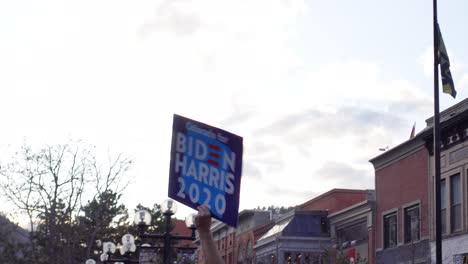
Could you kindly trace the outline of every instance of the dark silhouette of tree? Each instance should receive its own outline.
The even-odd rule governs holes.
[[[119,200],[122,195],[116,193],[111,190],[106,191],[87,203],[82,209],[82,214],[77,219],[77,223],[76,227],[82,235],[80,238],[80,244],[86,247],[85,257],[86,259],[97,256],[93,252],[101,250],[99,243],[95,243],[96,240],[109,241],[120,241],[121,236],[126,233],[128,221],[128,213],[126,208],[123,204],[119,204]]]
[[[23,264],[30,263],[30,255],[31,251],[30,246],[31,246],[28,232],[9,220],[6,216],[0,214],[0,263],[10,264],[8,263]]]
[[[16,206],[16,209],[28,217],[31,233],[31,250],[33,258],[30,263],[64,264],[81,262],[86,254],[82,255],[91,238],[84,239],[79,236],[82,229],[99,230],[108,222],[113,212],[122,213],[123,208],[116,204],[127,184],[123,179],[123,175],[132,163],[121,155],[111,160],[104,171],[101,166],[94,151],[94,147],[85,145],[79,142],[71,142],[63,145],[49,145],[37,150],[25,144],[14,156],[11,162],[1,164],[0,177],[0,190],[7,199]],[[100,223],[92,223],[94,215],[100,215]],[[84,197],[93,197],[87,206],[83,204]],[[90,226],[85,227],[86,216],[90,222]],[[111,209],[102,209],[110,205]],[[96,207],[93,213],[91,207]],[[85,219],[80,218],[84,214]]]
[[[269,205],[268,207],[264,206],[258,206],[257,205],[256,210],[271,211],[281,214],[285,213],[293,209],[295,209],[295,206],[289,206],[287,207],[283,206]]]

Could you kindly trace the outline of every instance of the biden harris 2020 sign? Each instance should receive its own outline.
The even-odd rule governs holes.
[[[209,207],[213,216],[223,222],[232,226],[237,227],[242,163],[243,141],[241,137],[218,128],[174,114],[171,152],[169,190],[169,197],[195,209],[200,205],[205,205]]]

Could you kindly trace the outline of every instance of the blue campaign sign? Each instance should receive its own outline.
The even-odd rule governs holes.
[[[242,137],[212,126],[174,114],[171,153],[168,196],[194,209],[203,204],[209,206],[213,217],[236,228],[238,219],[239,198],[242,166],[243,142]]]

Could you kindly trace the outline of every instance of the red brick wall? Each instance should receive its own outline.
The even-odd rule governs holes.
[[[257,240],[262,236],[273,226],[274,226],[274,222],[271,222],[255,228],[256,229],[249,229],[238,235],[234,232],[229,234],[225,237],[214,241],[220,255],[224,259],[226,264],[233,264],[237,263],[239,243],[242,243],[242,248],[243,252],[244,260],[247,255],[247,246],[249,239],[252,244],[252,260],[255,256],[255,251],[253,248]],[[201,250],[198,255],[198,263],[204,263],[205,259]]]
[[[321,195],[299,206],[301,210],[321,210],[328,211],[330,214],[339,211],[355,204],[367,200],[367,190],[336,189],[332,189],[332,190]]]
[[[375,264],[375,226],[371,226],[370,228],[369,226],[368,233],[369,237],[368,238],[368,264]]]
[[[382,239],[383,233],[382,220],[383,214],[381,213],[398,207],[398,242],[402,242],[404,238],[403,229],[403,205],[419,200],[421,201],[420,209],[421,225],[421,238],[429,236],[428,223],[428,187],[429,173],[428,169],[429,155],[425,148],[423,146],[420,150],[403,159],[399,160],[392,164],[376,171],[375,183],[376,191],[376,216],[377,214],[376,224],[377,228],[376,233],[376,248],[383,248]]]
[[[171,234],[187,236],[190,236],[192,232],[191,229],[187,228],[187,227],[184,220],[175,219],[175,226],[173,230],[172,229]],[[190,240],[179,240],[176,245],[178,247],[187,247],[196,248],[197,246]]]
[[[235,244],[235,233],[231,233],[226,236],[226,237],[219,239],[214,240],[214,244],[220,255],[225,261],[226,264],[230,264],[229,259],[229,257],[230,253],[232,257],[234,260]],[[203,250],[200,250],[197,257],[198,257],[198,263],[205,263],[205,258],[203,252]],[[198,249],[201,249],[200,245]]]
[[[253,230],[249,230],[237,236],[236,240],[235,247],[234,263],[237,263],[238,256],[239,252],[238,253],[239,247],[239,243],[242,243],[242,247],[243,253],[242,251],[244,258],[244,262],[247,255],[247,245],[249,240],[251,241],[252,245],[252,256],[255,256],[255,250],[254,252],[253,247],[255,244],[254,236],[254,232]]]

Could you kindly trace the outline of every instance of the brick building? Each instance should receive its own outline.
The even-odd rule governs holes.
[[[255,256],[254,244],[262,235],[268,231],[271,226],[273,213],[271,211],[253,210],[244,210],[239,213],[238,226],[236,229],[218,221],[214,221],[211,229],[216,246],[226,264],[241,263],[253,263]],[[198,249],[198,257],[199,263],[203,263],[204,257],[202,252]]]
[[[441,176],[442,230],[442,253],[443,263],[462,263],[461,259],[468,256],[468,143],[468,98],[453,106],[442,112],[440,117],[441,123]],[[429,178],[431,188],[429,188],[430,214],[430,220],[435,219],[435,210],[434,157],[432,152],[433,146],[432,134],[433,118],[426,119],[427,126],[425,130],[421,133],[421,137],[425,140],[430,155]],[[431,233],[431,258],[434,263],[435,257],[435,230],[434,221],[429,221]]]
[[[177,240],[173,248],[177,248],[177,252],[178,256],[179,259],[184,258],[193,258],[193,254],[194,254],[197,248],[197,246],[193,241],[189,240]],[[192,230],[186,226],[185,221],[183,220],[175,219],[174,224],[175,224],[174,229],[170,233],[174,235],[191,236],[192,232]]]
[[[435,263],[435,197],[433,142],[433,118],[428,118],[426,122],[426,128],[414,137],[370,160],[375,169],[375,179],[377,207],[376,251],[377,263]],[[441,164],[442,240],[443,263],[458,263],[468,252],[468,178],[468,141],[468,98],[450,108],[441,113]]]
[[[301,261],[324,264],[333,263],[338,250],[355,257],[359,256],[370,264],[375,264],[374,257],[374,228],[375,194],[373,190],[333,189],[308,201],[281,215],[271,211],[253,210],[244,210],[239,215],[239,223],[236,229],[218,221],[214,221],[211,228],[216,246],[226,264],[235,263],[269,263],[280,264]],[[203,263],[203,253],[198,249],[198,257],[199,263]]]
[[[375,231],[375,192],[371,190],[337,189],[333,189],[308,201],[298,206],[299,209],[313,211],[320,210],[327,211],[330,233],[330,243],[331,247],[327,249],[328,254],[332,256],[331,263],[335,262],[334,258],[341,254],[349,255],[349,259],[357,260],[358,257],[366,260],[368,264],[375,264],[374,252],[375,248],[374,237]]]
[[[336,212],[328,214],[332,247],[336,252],[332,255],[348,259],[352,264],[353,262],[360,263],[375,264],[375,198],[373,190],[368,190],[369,196],[368,194],[367,199]]]
[[[319,210],[326,211],[330,214],[348,207],[368,199],[369,192],[366,190],[342,189],[333,189],[312,199],[298,206],[298,209],[303,210]]]
[[[239,224],[236,230],[236,257],[237,263],[252,263],[255,257],[255,253],[254,246],[259,238],[263,235],[263,232],[269,231],[264,227],[272,222],[272,211],[248,210],[243,210],[239,215]]]
[[[428,262],[429,250],[429,240],[430,236],[428,224],[429,206],[428,194],[429,190],[429,154],[421,137],[416,137],[409,140],[371,160],[375,168],[376,208],[377,219],[376,224],[376,255],[377,263],[397,263],[414,260],[423,263]]]

